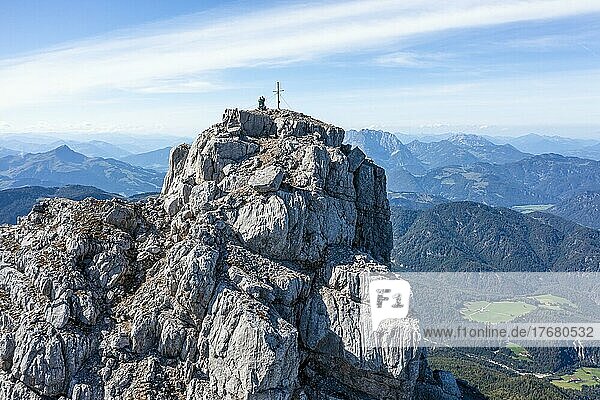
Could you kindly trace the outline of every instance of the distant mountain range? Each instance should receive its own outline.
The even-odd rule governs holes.
[[[60,197],[75,200],[81,200],[90,197],[102,200],[114,198],[120,196],[103,191],[94,187],[78,185],[68,185],[63,187],[48,187],[32,186],[12,189],[0,190],[0,224],[16,224],[17,217],[27,215],[35,204],[42,198]]]
[[[70,184],[94,186],[107,192],[123,194],[127,196],[139,193],[160,191],[162,184],[164,173],[131,165],[122,161],[109,158],[88,157],[72,150],[65,144],[50,151],[42,153],[7,156],[0,158],[0,189],[5,189],[26,186],[58,187]]]
[[[580,157],[584,158],[588,158],[596,160],[600,160],[600,143],[594,145],[588,146],[578,150],[567,151],[566,154]]]
[[[186,142],[190,142],[193,138],[182,136],[109,133],[97,134],[88,134],[82,133],[69,135],[48,133],[49,134],[17,133],[0,135],[0,148],[10,149],[18,153],[35,153],[46,152],[62,145],[67,145],[72,149],[89,157],[119,158],[134,154],[144,153],[167,147],[171,147]]]
[[[84,141],[57,138],[52,136],[23,134],[19,135],[12,135],[0,136],[0,157],[11,155],[20,155],[48,152],[58,147],[65,145],[74,151],[89,157],[111,158],[120,160],[132,165],[164,172],[168,169],[169,152],[173,145],[179,144],[189,140],[183,137],[149,138],[140,135],[136,143],[135,137],[112,137],[118,144],[96,139]],[[153,146],[161,146],[159,148]]]
[[[119,159],[130,164],[166,173],[169,165],[169,158],[171,147],[163,148],[144,153],[128,155]]]
[[[582,225],[596,229],[600,229],[600,192],[585,192],[578,195],[560,202],[547,210],[548,212],[570,220]]]
[[[20,153],[14,150],[2,147],[0,147],[0,157],[2,157],[10,155],[15,155]]]
[[[423,271],[570,271],[576,270],[600,271],[600,231],[588,228],[566,221],[559,217],[541,213],[524,214],[504,208],[495,208],[472,202],[457,202],[438,205],[428,210],[411,210],[396,206],[392,206],[392,222],[394,238],[393,261],[397,267]]]
[[[433,204],[439,204],[441,199],[452,201],[470,200],[491,205],[506,206],[529,204],[554,204],[587,191],[600,191],[600,161],[550,154],[534,155],[522,152],[509,144],[496,144],[485,138],[474,135],[454,135],[436,142],[413,141],[405,145],[394,135],[386,132],[367,130],[351,131],[346,140],[350,144],[361,147],[369,157],[386,168],[389,193],[413,193],[438,198]],[[574,141],[582,146],[590,141]],[[527,135],[530,140],[537,139],[535,135]]]
[[[594,191],[600,189],[600,162],[572,157],[566,157],[554,154],[545,154],[531,157],[520,161],[502,165],[485,163],[478,163],[466,166],[448,166],[429,171],[426,176],[416,178],[422,192],[443,197],[452,201],[467,200],[493,205],[508,206],[523,204],[551,204],[569,198],[586,191]],[[412,187],[415,182],[410,179],[406,186]]]
[[[500,145],[510,144],[518,150],[525,153],[538,154],[554,153],[564,155],[574,156],[599,160],[600,134],[596,132],[596,139],[588,139],[572,138],[563,136],[536,134],[532,133],[519,136],[503,136],[495,134],[489,134],[494,130],[490,126],[487,129],[479,130],[477,135],[467,135],[470,136],[478,136],[486,139],[495,144]],[[426,143],[440,142],[451,138],[458,134],[447,132],[449,133],[431,134],[417,134],[393,133],[403,143],[407,144],[415,140]]]
[[[0,138],[0,143],[12,152],[12,154],[21,154],[46,152],[61,146],[65,145],[77,152],[84,154],[89,157],[94,157],[117,158],[133,154],[132,153],[116,145],[104,141],[96,140],[83,142],[71,140],[54,140],[39,143],[33,142],[28,142],[20,139],[10,138]]]
[[[600,141],[591,139],[575,139],[557,136],[550,136],[534,134],[529,134],[513,138],[509,137],[487,137],[492,141],[498,144],[510,144],[521,151],[528,153],[537,154],[553,153],[565,155],[575,156],[583,158],[590,158],[596,160],[600,160]]]
[[[345,137],[345,143],[359,147],[371,158],[379,165],[384,167],[387,170],[394,170],[399,168],[403,168],[407,171],[413,174],[423,174],[426,170],[426,166],[412,153],[410,149],[406,146],[393,134],[386,132],[363,129],[359,131],[351,130],[347,131]]]
[[[404,145],[397,136],[388,132],[369,130],[356,131],[352,130],[347,132],[345,139],[346,143],[360,147],[368,156],[388,170],[395,170],[401,167],[415,176],[423,174],[428,170],[450,165],[464,166],[479,162],[485,162],[501,164],[517,161],[525,158],[531,155],[520,152],[509,144],[498,145],[480,136],[460,134],[435,142],[424,142],[416,140]]]
[[[436,205],[449,202],[450,201],[440,196],[425,194],[427,193],[405,192],[388,192],[388,197],[390,205],[397,206],[417,210],[422,210],[431,208]]]
[[[435,142],[428,143],[417,141],[411,142],[406,145],[411,151],[428,169],[432,169],[450,165],[456,165],[461,166],[481,162],[500,164],[518,161],[531,155],[521,152],[509,144],[497,145],[482,137],[474,135],[466,135],[462,134],[453,136],[448,139]]]
[[[600,192],[586,191],[582,193],[566,199],[554,204],[539,206],[535,205],[531,206],[520,206],[514,207],[515,210],[527,213],[543,210],[546,216],[546,219],[549,223],[552,214],[560,217],[561,224],[565,224],[565,220],[587,227],[600,230]],[[423,193],[407,192],[388,192],[388,198],[391,206],[397,206],[413,210],[425,210],[430,209],[440,204],[449,203],[450,201],[440,196],[431,195]],[[539,214],[530,214],[535,215],[539,218]]]

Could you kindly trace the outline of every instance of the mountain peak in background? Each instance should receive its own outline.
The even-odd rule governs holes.
[[[449,137],[447,140],[452,143],[467,146],[486,146],[493,145],[493,143],[487,139],[481,136],[473,134],[466,134],[462,133],[460,134],[455,134]]]
[[[121,161],[96,157],[89,157],[74,151],[68,145],[62,145],[47,152],[7,156],[0,158],[0,189],[5,189],[26,186],[35,186],[54,187],[66,185],[88,185],[112,193],[116,193],[128,196],[139,193],[159,191],[165,173],[130,165]]]
[[[534,154],[555,153],[584,157],[587,148],[600,144],[597,140],[589,139],[575,139],[556,135],[550,136],[531,133],[525,135],[513,138],[505,138],[504,141],[511,144],[516,148],[521,151]],[[600,151],[598,153],[592,152],[592,158],[599,159]]]
[[[415,140],[405,145],[395,135],[388,132],[372,130],[351,131],[347,131],[346,142],[359,147],[364,150],[367,155],[382,165],[390,172],[388,178],[389,188],[394,191],[409,192],[415,190],[416,185],[403,185],[401,181],[406,181],[407,173],[417,176],[425,175],[428,170],[450,165],[459,166],[465,166],[474,164],[478,162],[485,162],[497,164],[503,164],[518,161],[530,156],[519,151],[510,145],[498,145],[481,136],[469,134],[454,134],[447,139],[431,142],[423,142]]]
[[[368,156],[388,170],[392,170],[396,168],[403,168],[411,173],[418,174],[424,173],[425,169],[423,165],[399,139],[396,135],[388,132],[374,130],[364,129],[359,131],[351,130],[347,131],[345,137],[345,142],[354,146],[361,148]]]
[[[73,151],[68,145],[64,144],[56,148],[45,153],[41,153],[40,155],[47,155],[51,157],[55,157],[56,159],[64,162],[73,163],[82,163],[88,158],[84,155]]]

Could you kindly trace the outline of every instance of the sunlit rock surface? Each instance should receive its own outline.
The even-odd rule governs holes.
[[[360,296],[355,292],[361,271],[387,271],[392,241],[385,173],[358,150],[342,145],[344,130],[295,112],[226,110],[222,121],[200,133],[192,145],[182,144],[171,151],[170,164],[161,195],[143,202],[44,200],[15,226],[0,227],[0,245],[4,259],[0,271],[0,399],[65,399],[80,400],[119,399],[364,399],[456,398],[458,394],[451,374],[435,375],[427,369],[416,343],[416,321],[412,320],[399,331],[401,347],[368,352],[360,332]]]

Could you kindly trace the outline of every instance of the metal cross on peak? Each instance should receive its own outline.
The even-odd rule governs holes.
[[[276,83],[276,90],[272,91],[277,94],[277,109],[280,110],[280,106],[281,92],[285,91],[282,89],[280,89],[280,83],[278,80]]]

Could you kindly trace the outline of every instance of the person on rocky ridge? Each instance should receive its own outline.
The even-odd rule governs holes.
[[[258,99],[258,110],[259,110],[263,111],[267,109],[265,102],[266,100],[264,96],[260,96]]]

